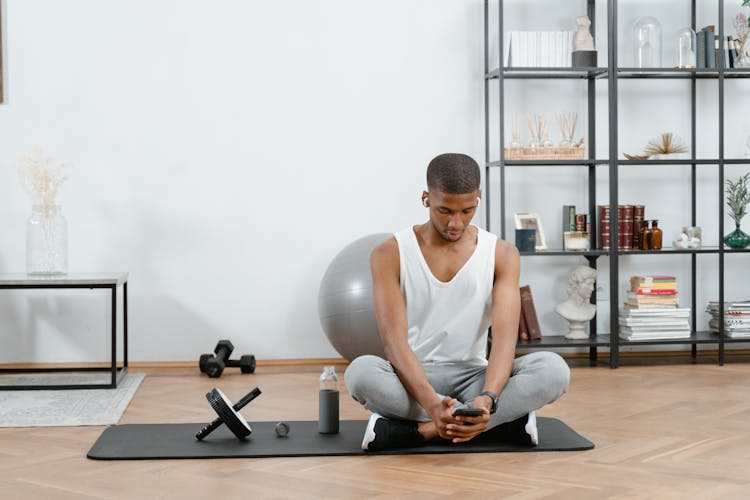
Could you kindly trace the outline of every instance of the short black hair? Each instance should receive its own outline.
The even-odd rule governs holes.
[[[459,194],[472,193],[480,188],[481,177],[480,168],[476,161],[467,155],[458,153],[445,153],[434,158],[428,165],[426,176],[428,189],[433,189],[441,192],[453,194]]]

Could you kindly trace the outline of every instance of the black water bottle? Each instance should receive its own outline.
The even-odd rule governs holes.
[[[334,366],[325,366],[323,372],[320,377],[319,394],[319,418],[318,429],[319,433],[328,434],[334,434],[339,432],[339,401],[338,378],[336,374]]]

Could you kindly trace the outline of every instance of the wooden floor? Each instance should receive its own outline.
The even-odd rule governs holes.
[[[465,499],[484,498],[747,498],[750,493],[750,363],[725,364],[678,364],[622,367],[616,370],[600,367],[573,367],[570,391],[558,402],[541,410],[538,414],[560,418],[597,445],[593,451],[573,452],[235,459],[151,461],[92,461],[84,457],[104,427],[0,429],[0,498],[418,498],[449,497]],[[203,395],[216,385],[235,400],[257,384],[264,393],[242,412],[248,420],[314,420],[317,416],[317,366],[261,368],[254,375],[226,374],[219,379],[209,379],[192,369],[142,369],[147,375],[120,423],[206,422],[213,417]],[[362,419],[368,415],[348,397],[342,397],[341,419]]]

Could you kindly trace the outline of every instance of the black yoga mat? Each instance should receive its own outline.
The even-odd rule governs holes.
[[[503,441],[503,436],[494,435],[491,431],[467,443],[453,444],[447,441],[437,440],[421,447],[367,453],[360,448],[367,420],[341,421],[339,434],[327,435],[317,433],[317,421],[292,421],[286,423],[291,427],[287,437],[277,437],[274,430],[276,422],[250,422],[253,433],[244,441],[240,441],[223,425],[202,441],[195,440],[195,434],[206,424],[131,424],[111,426],[104,431],[88,453],[87,458],[104,460],[155,459],[233,458],[340,455],[389,454],[463,453],[484,452],[569,451],[591,449],[595,445],[577,433],[558,419],[539,417],[537,421],[540,443],[535,447],[516,445]]]

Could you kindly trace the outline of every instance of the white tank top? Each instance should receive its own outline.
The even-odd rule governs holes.
[[[477,227],[478,242],[474,252],[463,266],[449,282],[439,281],[430,270],[420,248],[414,229],[410,227],[394,234],[399,247],[400,263],[400,288],[405,301],[408,325],[408,342],[421,363],[443,363],[466,362],[486,365],[486,345],[488,329],[491,323],[492,292],[495,262],[495,251],[497,236]]]

